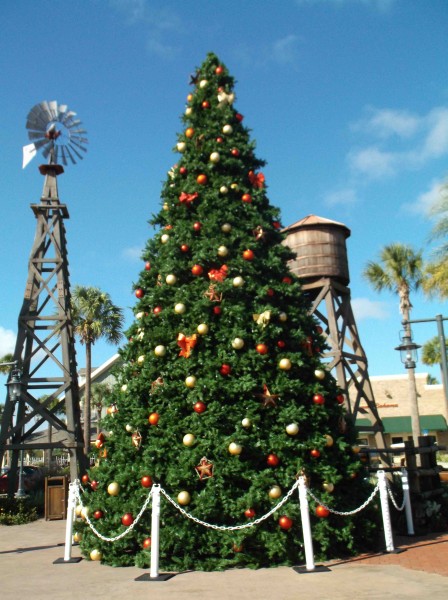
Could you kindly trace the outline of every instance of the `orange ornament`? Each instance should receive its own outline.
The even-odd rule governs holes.
[[[148,418],[148,422],[152,425],[154,426],[158,424],[160,417],[161,416],[157,413],[151,413]]]
[[[329,516],[330,512],[327,508],[321,505],[319,505],[316,507],[315,514],[320,518],[326,518]]]
[[[266,344],[260,343],[256,345],[256,350],[259,354],[264,355],[268,353],[268,347]]]
[[[246,249],[243,253],[242,255],[244,260],[251,261],[253,260],[254,256],[254,252],[250,249]]]
[[[194,129],[192,128],[187,128],[185,131],[185,135],[188,139],[189,138],[193,137],[194,133]]]
[[[196,264],[192,267],[191,271],[194,276],[200,276],[203,272],[203,267],[200,265]]]
[[[207,175],[203,174],[199,174],[196,179],[197,183],[201,185],[205,185],[206,184],[208,179],[207,180]]]

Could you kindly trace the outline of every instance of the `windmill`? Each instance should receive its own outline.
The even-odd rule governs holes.
[[[75,164],[86,151],[86,133],[74,112],[54,101],[44,101],[33,107],[27,117],[26,126],[31,143],[23,148],[23,168],[40,150],[48,162],[39,166],[39,171],[45,178],[40,203],[30,205],[36,219],[35,235],[28,265],[28,273],[23,302],[18,319],[18,332],[13,358],[14,368],[8,382],[9,391],[5,404],[0,433],[0,465],[5,451],[10,451],[11,478],[9,492],[10,496],[15,490],[19,454],[27,450],[60,448],[69,452],[71,480],[77,479],[78,467],[84,469],[86,460],[83,450],[74,336],[71,317],[69,277],[64,219],[69,218],[67,207],[59,202],[57,179],[65,170],[58,162]],[[46,439],[40,428],[45,424],[53,434]],[[64,421],[59,415],[65,411]]]

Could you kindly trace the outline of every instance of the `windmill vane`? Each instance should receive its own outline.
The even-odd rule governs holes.
[[[77,117],[76,113],[70,110],[67,105],[58,105],[57,101],[43,101],[32,108],[27,117],[26,126],[31,143],[23,147],[23,169],[34,158],[38,150],[42,151],[43,156],[48,159],[50,164],[58,164],[59,160],[66,166],[70,160],[73,165],[79,160],[83,160],[83,153],[87,152],[85,145],[88,141],[86,136],[87,131],[81,127],[81,122]]]

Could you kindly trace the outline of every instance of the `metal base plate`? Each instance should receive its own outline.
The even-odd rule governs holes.
[[[53,564],[64,564],[77,563],[83,560],[82,557],[78,557],[74,558],[70,558],[69,560],[64,560],[64,558],[60,558],[53,561]]]
[[[313,569],[309,570],[304,566],[293,567],[293,570],[299,574],[306,574],[320,572],[330,572],[331,570],[330,568],[323,565],[316,565]]]
[[[149,573],[146,573],[136,578],[135,581],[147,581],[151,582],[162,581],[166,581],[170,579],[176,575],[176,573],[170,573],[160,574],[156,577],[151,577]]]

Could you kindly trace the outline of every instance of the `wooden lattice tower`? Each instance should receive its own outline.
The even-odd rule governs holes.
[[[22,372],[22,391],[17,400],[8,396],[6,400],[0,435],[0,465],[5,451],[11,451],[12,491],[15,485],[14,476],[16,474],[20,450],[65,448],[70,454],[70,476],[73,481],[78,476],[78,467],[84,469],[86,460],[83,450],[84,446],[81,425],[74,337],[71,318],[69,277],[64,219],[69,218],[67,207],[58,200],[57,176],[63,173],[63,166],[51,164],[39,166],[40,173],[45,177],[41,202],[30,205],[37,220],[35,237],[28,265],[28,275],[23,302],[18,321],[18,334],[13,358]],[[33,442],[33,436],[43,425],[51,426],[58,433],[51,442]],[[57,415],[65,412],[64,421]]]
[[[356,418],[363,417],[369,419],[371,425],[362,426],[362,431],[374,434],[377,447],[384,447],[383,427],[377,409],[368,373],[367,357],[361,344],[350,301],[349,274],[345,239],[350,236],[350,230],[343,224],[319,217],[310,215],[283,230],[287,235],[285,242],[296,254],[296,258],[290,262],[290,270],[301,279],[303,292],[308,295],[312,303],[311,313],[318,319],[322,327],[329,349],[324,352],[328,370],[334,372],[339,386],[345,392],[347,415],[356,423]]]

